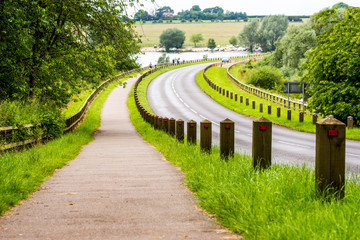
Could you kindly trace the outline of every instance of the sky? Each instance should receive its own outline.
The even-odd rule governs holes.
[[[337,3],[342,2],[354,7],[360,7],[360,0],[288,0],[214,0],[155,0],[155,3],[150,3],[150,0],[141,1],[146,6],[144,7],[150,14],[150,10],[165,6],[169,6],[177,13],[183,10],[189,10],[194,5],[199,5],[201,9],[219,6],[225,11],[244,12],[248,15],[276,15],[280,14],[289,15],[312,15],[325,8],[331,7]]]

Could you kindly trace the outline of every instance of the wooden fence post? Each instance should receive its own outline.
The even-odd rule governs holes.
[[[287,120],[291,120],[291,109],[288,109],[287,112]]]
[[[227,159],[229,156],[232,157],[234,156],[234,129],[235,125],[234,122],[229,119],[226,119],[220,122],[220,156],[223,158]]]
[[[253,167],[263,169],[269,168],[271,164],[272,142],[272,122],[263,117],[253,120],[253,134],[252,149]]]
[[[353,118],[352,116],[348,116],[347,119],[347,128],[349,129],[353,129],[353,121],[354,123]]]
[[[187,122],[187,143],[190,144],[196,144],[196,139],[197,127],[197,123],[195,121],[191,120]]]
[[[268,105],[268,114],[271,115],[271,105]]]
[[[346,136],[345,124],[331,116],[330,116],[316,123],[316,155],[315,172],[316,188],[321,193],[334,193],[339,194],[340,199],[344,197],[345,187],[345,144]]]
[[[184,142],[184,121],[181,119],[180,119],[176,121],[176,139],[181,142]]]
[[[313,115],[312,113],[313,124],[316,124],[317,122],[318,116],[315,112]]]
[[[174,118],[170,118],[169,121],[169,133],[171,136],[175,136],[175,124],[176,120]]]
[[[206,119],[200,122],[200,149],[207,152],[211,152],[212,142],[212,123],[208,120]]]

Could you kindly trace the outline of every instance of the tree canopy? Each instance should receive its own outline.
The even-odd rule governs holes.
[[[253,46],[258,43],[259,38],[258,34],[258,30],[259,22],[257,21],[251,21],[244,27],[243,31],[239,34],[238,39],[239,37],[240,42],[250,47],[250,52],[254,51],[253,50]]]
[[[133,21],[126,17],[126,3],[133,4],[139,0],[129,0],[125,1],[111,0],[104,1],[100,0],[87,1],[83,0],[70,0],[66,1],[52,0],[19,0],[15,1],[0,1],[0,98],[20,99],[29,98],[52,99],[60,104],[65,104],[74,93],[73,91],[80,91],[85,82],[91,84],[96,84],[101,80],[117,71],[125,69],[135,65],[131,55],[138,52],[138,38],[132,27]]]
[[[200,33],[196,34],[193,34],[191,37],[190,41],[194,43],[194,44],[196,48],[196,44],[204,40],[203,35]]]
[[[166,51],[169,51],[171,47],[172,48],[182,48],[183,44],[185,40],[185,33],[182,31],[176,28],[172,28],[164,30],[160,36],[160,44],[163,45],[166,49]]]
[[[280,38],[285,35],[288,25],[289,22],[287,17],[283,15],[269,15],[271,16],[266,16],[262,21],[261,26],[258,33],[259,37],[258,41],[264,51],[271,51],[275,50],[275,42]]]
[[[317,45],[309,51],[307,55],[308,59],[302,67],[308,71],[305,74],[302,79],[307,81],[310,87],[311,101],[311,106],[319,113],[326,115],[333,115],[344,122],[349,115],[354,117],[359,124],[360,120],[360,83],[359,79],[360,75],[359,68],[360,70],[360,9],[350,7],[346,12],[342,19],[335,17],[337,13],[336,9],[327,9],[315,15],[315,25],[327,26],[317,38]]]

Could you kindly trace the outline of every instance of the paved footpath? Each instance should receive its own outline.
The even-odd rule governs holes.
[[[183,176],[177,167],[166,161],[157,150],[142,139],[130,122],[126,105],[127,95],[135,79],[130,79],[126,88],[118,87],[110,94],[102,111],[102,124],[95,134],[95,140],[85,146],[77,158],[58,171],[41,186],[41,190],[31,195],[29,199],[23,202],[0,218],[0,239],[54,239],[139,239],[143,240],[152,239],[238,239],[235,235],[217,225],[204,213],[197,209],[194,197],[183,185]]]

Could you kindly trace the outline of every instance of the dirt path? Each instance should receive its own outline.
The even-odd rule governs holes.
[[[41,186],[41,191],[36,192],[27,200],[0,218],[0,239],[100,239],[207,239],[237,239],[235,236],[214,223],[207,215],[197,209],[193,195],[183,185],[183,177],[176,167],[166,161],[160,153],[141,138],[130,122],[126,105],[127,96],[134,79],[130,79],[127,88],[118,87],[109,96],[102,111],[102,125],[95,135],[95,140],[85,146],[77,158],[58,171]]]

